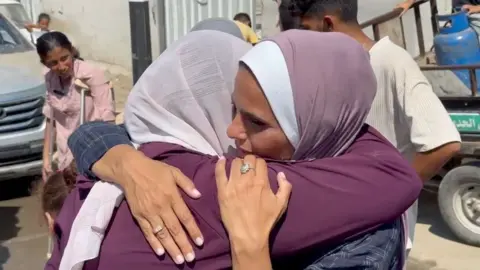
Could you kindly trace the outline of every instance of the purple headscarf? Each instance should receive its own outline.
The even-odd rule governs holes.
[[[365,121],[376,93],[376,79],[370,63],[368,54],[357,41],[341,33],[322,33],[300,30],[291,30],[282,33],[269,40],[261,42],[240,60],[247,65],[259,82],[280,125],[295,149],[294,159],[302,159],[331,157],[339,155],[352,143]]]

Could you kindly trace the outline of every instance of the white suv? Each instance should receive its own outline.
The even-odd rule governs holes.
[[[43,67],[40,63],[33,44],[26,39],[12,21],[2,14],[0,9],[0,180],[14,179],[20,177],[37,175],[41,174],[44,131],[46,125],[42,111],[46,90],[42,71]]]

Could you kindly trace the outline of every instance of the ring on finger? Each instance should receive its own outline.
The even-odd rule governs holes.
[[[153,234],[156,235],[160,233],[164,230],[164,227],[160,225],[159,225],[155,227],[153,231]]]
[[[247,173],[251,170],[255,171],[255,167],[254,169],[249,163],[245,163],[245,162],[241,165],[240,170],[240,172],[242,175]]]

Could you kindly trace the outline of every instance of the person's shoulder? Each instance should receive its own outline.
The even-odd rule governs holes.
[[[88,62],[80,59],[76,59],[75,62],[75,77],[79,79],[90,79],[94,77],[101,78],[102,78],[103,81],[105,77],[104,71],[99,67],[94,64]]]
[[[90,73],[99,72],[103,72],[103,70],[97,66],[91,63],[80,59],[76,59],[75,61],[75,65],[78,73]]]
[[[415,62],[410,54],[403,48],[391,41],[388,37],[384,37],[384,38],[377,42],[370,50],[370,55],[372,64],[380,64],[380,65],[392,68],[400,67],[404,64],[408,62]]]
[[[188,149],[180,145],[164,142],[152,142],[141,145],[138,150],[144,153],[148,157],[154,159],[159,159],[163,160],[172,159],[177,159],[177,157],[181,157],[179,160],[187,164],[191,162],[197,162],[204,159],[210,159],[212,156]]]

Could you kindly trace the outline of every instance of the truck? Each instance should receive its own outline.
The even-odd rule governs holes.
[[[463,242],[467,244],[480,247],[480,99],[478,95],[476,70],[480,68],[480,64],[472,65],[437,65],[431,61],[433,52],[425,49],[424,36],[420,6],[425,4],[430,6],[432,28],[434,35],[438,32],[437,9],[436,0],[417,0],[415,4],[411,7],[414,11],[418,45],[420,54],[417,58],[421,70],[425,72],[434,71],[450,71],[469,70],[471,94],[467,96],[438,96],[460,133],[462,140],[461,149],[458,155],[448,162],[444,167],[441,173],[425,184],[425,189],[434,190],[437,194],[439,209],[443,219],[454,234]],[[397,9],[367,21],[360,25],[365,29],[372,28],[373,38],[377,41],[382,38],[382,25],[397,20],[400,24],[401,33],[403,30],[402,20],[400,16],[403,10]],[[399,45],[406,47],[405,35],[402,33]]]

